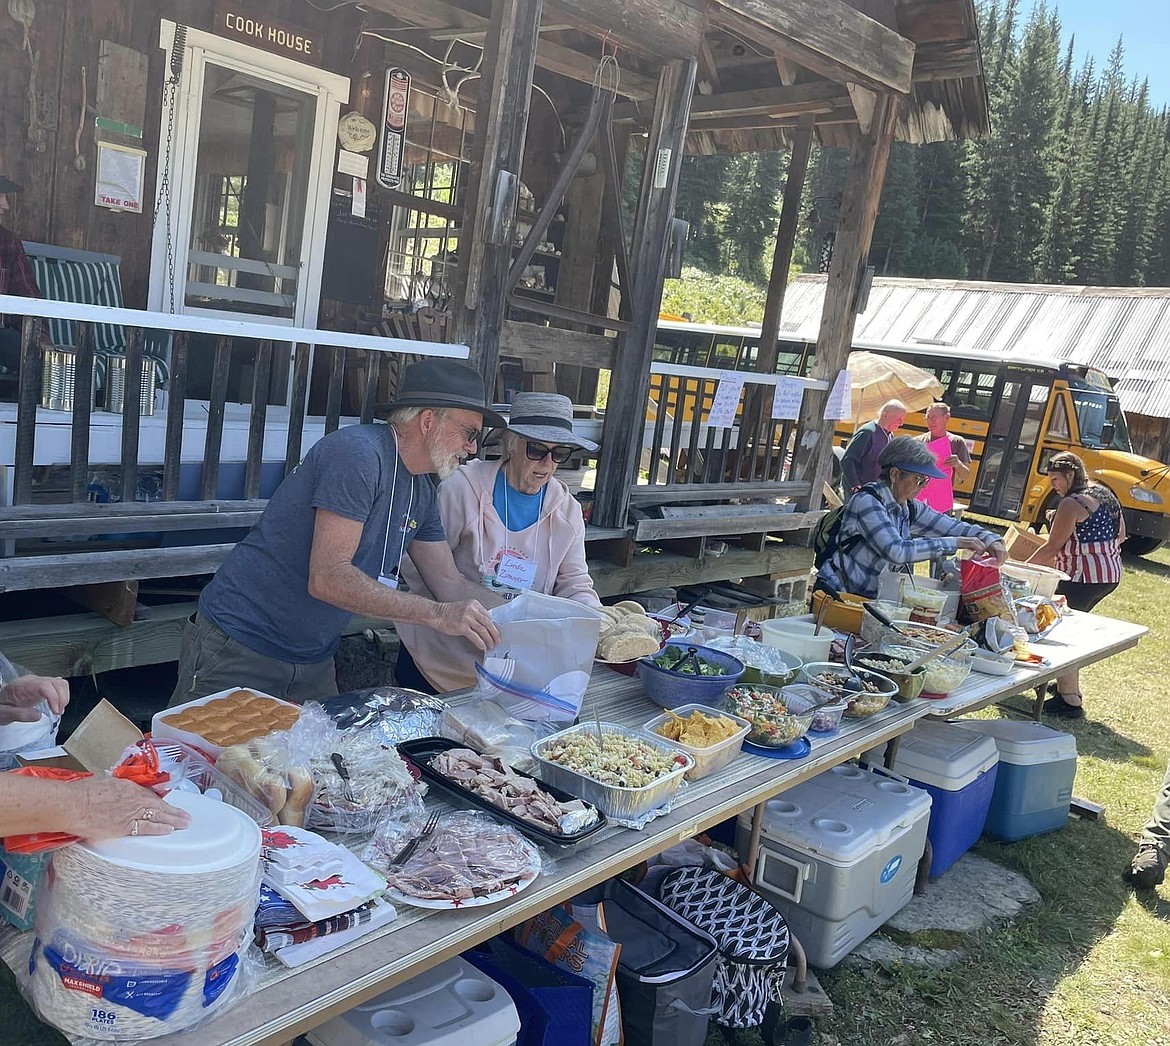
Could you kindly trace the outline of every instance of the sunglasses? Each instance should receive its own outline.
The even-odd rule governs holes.
[[[899,472],[904,476],[913,478],[915,482],[916,487],[921,488],[925,486],[929,480],[929,477],[919,474],[910,472],[906,470],[899,468]]]
[[[551,456],[554,463],[559,465],[567,462],[574,452],[575,448],[562,445],[549,447],[535,441],[526,441],[526,455],[528,460],[536,462],[542,461],[546,456]]]
[[[482,433],[482,429],[472,426],[458,426],[459,430],[463,437],[465,443],[479,444],[481,439]]]

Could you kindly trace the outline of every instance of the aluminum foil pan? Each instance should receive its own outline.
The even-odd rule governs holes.
[[[381,686],[328,698],[321,702],[339,730],[373,730],[377,732],[383,744],[390,748],[404,741],[433,736],[439,734],[439,722],[447,705],[441,698],[413,690],[391,686]]]

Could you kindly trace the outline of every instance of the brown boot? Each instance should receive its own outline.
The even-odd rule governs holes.
[[[1129,866],[1123,872],[1123,879],[1137,889],[1152,889],[1163,882],[1169,858],[1166,852],[1155,843],[1142,843]]]

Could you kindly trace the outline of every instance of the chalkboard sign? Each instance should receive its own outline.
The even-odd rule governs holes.
[[[379,223],[376,217],[358,217],[339,207],[335,198],[329,218],[323,263],[322,298],[358,305],[368,304],[376,296],[379,267],[378,247],[379,243]]]

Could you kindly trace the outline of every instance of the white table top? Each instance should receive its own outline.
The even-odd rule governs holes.
[[[192,1030],[151,1040],[161,1046],[280,1044],[404,980],[656,854],[807,779],[906,732],[923,716],[953,717],[1043,682],[1062,670],[1096,661],[1135,644],[1146,628],[1081,613],[1061,623],[1050,638],[1037,646],[1052,657],[1049,667],[1021,667],[1005,677],[973,675],[955,694],[944,700],[892,704],[869,720],[844,720],[839,734],[813,738],[812,753],[800,760],[773,760],[743,753],[719,773],[687,786],[671,812],[638,831],[612,827],[587,848],[556,857],[555,867],[518,896],[496,905],[461,911],[426,911],[399,906],[399,919],[346,948],[290,972],[271,960],[256,992],[210,1022]],[[639,728],[661,711],[643,695],[639,681],[597,667],[584,706],[590,713],[595,699],[601,719]],[[0,955],[14,969],[26,960],[32,936],[0,929]]]

